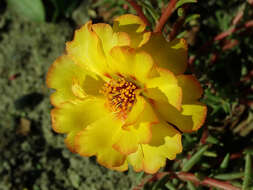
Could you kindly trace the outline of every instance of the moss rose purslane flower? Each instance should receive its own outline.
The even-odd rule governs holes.
[[[181,132],[190,132],[198,130],[203,124],[206,116],[206,106],[198,101],[202,94],[202,89],[198,81],[191,75],[184,75],[187,65],[187,44],[182,38],[167,42],[161,34],[154,34],[145,30],[145,25],[139,17],[132,15],[124,15],[115,19],[112,27],[107,24],[97,24],[87,23],[75,32],[74,40],[66,44],[66,53],[57,59],[50,68],[47,75],[47,86],[56,90],[51,96],[51,102],[55,107],[51,113],[53,129],[57,132],[66,134],[65,143],[71,151],[84,156],[96,156],[98,162],[105,167],[121,171],[127,170],[130,163],[136,171],[144,171],[148,173],[154,173],[164,166],[167,158],[172,160],[182,151]]]

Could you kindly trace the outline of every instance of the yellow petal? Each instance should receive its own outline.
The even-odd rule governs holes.
[[[150,143],[148,144],[144,144],[140,145],[137,152],[130,154],[127,158],[129,162],[133,167],[135,171],[140,171],[142,170],[148,173],[152,174],[158,171],[161,167],[165,166],[166,161],[167,157],[169,159],[175,159],[176,155],[182,151],[181,137],[180,133],[176,131],[173,127],[167,124],[163,124],[159,123],[160,124],[153,125],[151,128],[152,134],[152,138]]]
[[[191,102],[191,104],[182,104],[182,109],[183,110],[179,111],[172,106],[163,102],[158,102],[158,101],[153,104],[155,104],[155,108],[161,115],[164,120],[174,125],[178,128],[183,132],[190,132],[198,130],[203,124],[205,120],[207,111],[207,109],[205,105],[199,102],[195,101],[196,102]]]
[[[79,81],[79,80],[74,77],[72,79],[72,87],[71,85],[72,92],[74,95],[80,99],[85,99],[83,98],[87,97],[87,95],[81,85]]]
[[[171,71],[176,75],[184,73],[186,69],[187,65],[187,46],[185,40],[181,39],[176,39],[170,42],[166,41],[164,37],[163,38],[163,34],[158,33],[156,34],[152,34],[151,38],[149,40],[145,45],[140,48],[146,51],[154,58],[155,64],[156,64],[160,67],[165,68]]]
[[[134,49],[127,47],[114,47],[111,51],[110,53],[111,57],[110,56],[108,62],[109,60],[110,65],[112,65],[114,69],[114,73],[116,74],[118,73],[125,76],[126,78],[129,77],[135,80],[140,81],[143,85],[143,82],[147,80],[148,77],[150,72],[151,72],[154,65],[151,56],[145,52],[141,51],[137,51]]]
[[[127,129],[129,127],[127,126],[136,125],[140,125],[138,124],[143,123],[147,122],[153,124],[158,122],[158,119],[155,113],[154,112],[152,107],[149,102],[146,101],[145,98],[139,95],[135,98],[137,98],[137,100],[133,107],[131,111],[128,115],[123,127],[123,128]]]
[[[196,78],[194,76],[190,75],[180,75],[178,76],[177,77],[179,86],[182,88],[183,93],[183,97],[182,101],[184,104],[189,103],[198,99],[202,96],[203,92],[203,90],[200,84]]]
[[[76,153],[75,148],[75,143],[74,145],[75,139],[75,137],[77,133],[77,131],[73,131],[69,133],[68,134],[64,141],[66,145],[71,152]]]
[[[114,149],[125,155],[136,152],[140,143],[148,143],[150,140],[152,135],[151,132],[150,128],[151,124],[146,122],[147,123],[141,123],[140,125],[136,126],[133,125],[128,127],[127,129],[122,128],[117,134],[115,138],[115,143],[113,146]]]
[[[129,164],[131,164],[135,172],[139,172],[144,171],[143,164],[143,149],[142,145],[139,145],[138,150],[136,152],[129,155],[128,154],[127,160]]]
[[[136,101],[132,109],[128,115],[126,120],[125,125],[130,125],[135,123],[142,113],[143,113],[147,103],[146,102],[144,98],[140,96],[137,96],[136,99]]]
[[[134,15],[128,14],[117,17],[114,21],[113,30],[116,32],[123,32],[127,33],[130,37],[131,43],[131,47],[136,48],[136,47],[140,47],[146,43],[149,39],[151,35],[151,33],[149,32],[144,32],[146,25],[140,18],[140,17]]]
[[[89,98],[91,99],[86,99],[82,101],[78,100],[77,100],[70,102],[63,103],[60,107],[56,108],[51,111],[52,124],[54,131],[55,131],[59,133],[68,133],[74,131],[79,131],[86,127],[86,126],[100,118],[105,116],[108,112],[106,108],[104,107],[105,101],[105,100],[98,98]]]
[[[123,172],[127,170],[128,170],[128,163],[126,159],[125,162],[121,165],[117,167],[112,167],[111,169],[118,171]]]
[[[102,43],[98,36],[92,29],[92,25],[91,20],[79,29],[75,31],[75,33],[74,40],[70,42],[67,42],[66,47],[67,52],[70,57],[75,61],[75,63],[85,66],[85,68],[91,72],[93,72],[103,77],[106,72],[107,74],[108,68],[108,67],[105,60],[105,56],[103,50]]]
[[[99,77],[95,75],[87,75],[86,74],[85,79],[79,79],[74,76],[72,79],[72,84],[71,88],[73,95],[77,98],[82,100],[88,97],[88,96],[101,97],[102,93],[101,95],[100,91],[105,82],[104,80],[103,80]]]
[[[78,81],[84,81],[84,80],[86,76],[86,70],[76,65],[67,55],[62,55],[64,56],[59,57],[51,66],[47,74],[46,80],[48,88],[52,88],[58,90],[52,94],[51,97],[51,103],[55,106],[57,106],[66,101],[71,99],[75,99],[75,96],[72,91],[72,80],[74,76]]]
[[[114,19],[114,25],[116,25],[119,27],[132,27],[136,29],[134,31],[139,33],[144,31],[146,27],[146,25],[142,20],[141,18],[135,15],[130,14],[127,14],[120,16]],[[117,26],[113,26],[115,27]]]
[[[125,160],[125,156],[121,154],[112,148],[114,136],[122,126],[122,122],[121,121],[116,119],[112,114],[109,114],[103,118],[100,119],[91,124],[83,130],[78,133],[75,140],[75,146],[76,150],[80,155],[87,156],[92,156],[96,155],[97,157],[97,161],[102,165],[109,168],[119,166],[123,164]]]
[[[147,53],[142,51],[138,51],[135,56],[134,63],[135,63],[133,68],[133,74],[135,77],[136,78],[143,83],[145,83],[150,74],[151,73],[154,66],[154,63],[152,57]]]
[[[97,97],[97,96],[101,96],[100,90],[101,90],[105,82],[105,81],[100,78],[101,77],[95,76],[91,76],[87,75],[85,79],[81,85],[81,87],[84,91],[85,94]]]
[[[106,55],[108,54],[111,49],[115,46],[129,46],[130,44],[130,38],[126,33],[120,32],[115,33],[112,29],[110,25],[106,24],[98,23],[100,24],[94,24],[93,23],[92,28],[98,36],[102,43],[103,49]]]
[[[146,82],[146,95],[150,98],[157,101],[161,101],[168,102],[177,109],[179,110],[181,109],[182,95],[182,90],[180,86],[178,86],[177,78],[173,75],[173,73],[167,70],[159,68],[158,70],[161,76],[152,78]]]
[[[71,101],[77,99],[84,99],[87,95],[100,96],[99,91],[105,82],[99,77],[90,73],[85,69],[81,66],[74,63],[70,57],[66,55],[62,55],[64,56],[59,57],[50,68],[47,74],[47,86],[56,90],[50,97],[52,104],[57,107],[63,103],[67,101]]]

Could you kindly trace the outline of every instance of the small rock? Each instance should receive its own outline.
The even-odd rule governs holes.
[[[27,136],[30,131],[31,123],[31,121],[25,118],[21,118],[20,120],[20,124],[17,130],[17,134],[24,135],[22,136]]]

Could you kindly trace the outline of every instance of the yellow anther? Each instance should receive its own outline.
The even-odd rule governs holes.
[[[126,115],[131,109],[135,102],[136,96],[135,89],[137,89],[136,85],[131,82],[126,81],[124,78],[119,78],[121,79],[115,80],[113,79],[107,83],[105,83],[101,91],[100,92],[106,96],[108,101],[109,106],[112,111],[118,113],[120,117],[125,117]]]

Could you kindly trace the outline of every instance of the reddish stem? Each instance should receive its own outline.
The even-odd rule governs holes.
[[[183,24],[185,20],[185,18],[184,17],[180,17],[175,24],[173,24],[172,30],[169,35],[169,40],[172,41],[177,35],[179,31],[183,25]]]
[[[232,22],[233,25],[237,25],[242,18],[243,18],[244,10],[241,10],[241,12],[240,10],[234,18]]]
[[[248,0],[248,3],[253,6],[253,0]]]
[[[158,23],[157,24],[155,28],[154,32],[161,32],[166,22],[173,12],[176,4],[177,2],[177,0],[170,0],[170,2],[169,2],[167,7],[161,16]]]
[[[240,188],[235,187],[232,185],[230,183],[206,177],[205,179],[201,180],[200,180],[193,174],[192,173],[180,172],[175,173],[171,172],[159,172],[161,173],[154,174],[152,177],[148,178],[144,178],[144,179],[141,183],[141,184],[134,188],[132,189],[135,190],[141,190],[144,186],[146,184],[154,181],[159,180],[164,177],[164,176],[169,175],[173,178],[177,178],[182,180],[185,181],[190,181],[196,184],[197,185],[203,185],[203,186],[219,188],[225,190],[240,190]]]
[[[208,135],[208,130],[206,127],[204,130],[201,138],[200,141],[202,144],[206,144],[206,140],[207,140],[209,133]]]
[[[138,16],[142,19],[144,23],[148,26],[150,25],[148,20],[144,14],[142,10],[142,7],[141,6],[137,4],[135,0],[126,0],[135,10],[136,11]]]
[[[242,153],[240,152],[238,153],[234,153],[230,155],[230,160],[232,160],[237,159],[242,157]]]
[[[233,27],[232,27],[226,31],[223,32],[217,35],[211,40],[210,40],[203,45],[202,45],[200,49],[199,47],[199,52],[197,53],[198,55],[202,54],[208,50],[212,44],[216,41],[220,41],[234,33],[238,31],[239,31],[239,35],[240,34],[245,31],[242,29],[248,29],[252,27],[253,27],[253,20],[251,20],[246,22],[245,23],[242,27],[237,28]],[[189,63],[193,63],[196,59],[196,56],[190,60],[191,62]]]
[[[200,181],[194,174],[182,172],[181,172],[176,173],[176,174],[178,178],[184,181],[190,181],[195,183],[195,184],[207,186],[211,187],[220,188],[224,190],[240,190],[240,188],[235,187],[230,184],[231,183],[221,181],[206,177],[204,180]]]
[[[176,39],[176,37],[183,25],[185,21],[185,16],[180,16],[182,17],[179,17],[175,23],[174,23],[171,31],[169,35],[169,37],[168,35],[170,41],[174,39],[175,37]],[[189,6],[187,5],[185,5],[183,6],[184,14],[186,14],[189,8]]]
[[[222,45],[222,50],[225,51],[229,49],[231,49],[237,45],[238,45],[239,41],[237,40],[228,40],[228,42],[227,40],[223,46]]]
[[[248,28],[253,27],[253,20],[249,20],[251,21],[247,21],[244,26],[246,27],[244,28]]]

